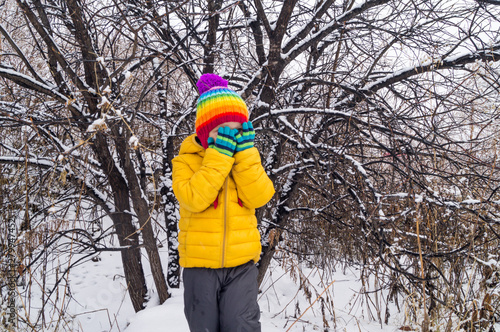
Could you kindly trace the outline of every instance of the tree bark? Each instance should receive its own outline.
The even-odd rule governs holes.
[[[133,307],[136,312],[144,309],[147,295],[147,288],[141,260],[141,254],[139,246],[139,239],[136,228],[132,225],[132,218],[130,214],[130,199],[127,185],[114,163],[104,138],[101,133],[98,133],[92,146],[101,165],[102,170],[106,174],[112,189],[116,212],[110,215],[114,225],[120,246],[125,247],[131,247],[130,249],[121,251],[122,259],[127,286]]]
[[[217,36],[217,31],[219,24],[219,15],[218,11],[220,10],[222,4],[222,0],[209,0],[208,3],[208,11],[210,16],[208,20],[209,24],[206,45],[204,45],[204,66],[203,73],[213,73],[214,69],[215,57],[215,48]]]
[[[161,304],[170,297],[164,275],[153,229],[151,216],[149,212],[149,207],[143,191],[137,178],[134,166],[131,161],[127,143],[129,134],[127,130],[121,126],[114,126],[113,130],[116,148],[121,161],[127,179],[128,187],[133,204],[133,208],[139,221],[140,227],[139,231],[142,233],[144,245],[148,256],[152,274]],[[120,135],[120,131],[125,134]]]
[[[176,200],[171,186],[164,182],[161,190],[162,198],[165,203],[165,209],[164,213],[167,230],[168,250],[168,266],[167,277],[168,285],[173,288],[179,288],[180,284],[180,274],[181,268],[179,264],[178,239],[178,232],[176,212]],[[170,138],[164,132],[163,145],[163,151],[164,155],[163,164],[163,169],[164,179],[170,179],[172,176],[172,165],[171,161],[173,157],[174,153],[173,143]]]
[[[174,145],[172,138],[167,131],[168,118],[172,116],[167,97],[168,85],[168,78],[162,78],[161,67],[155,64],[155,77],[157,81],[157,93],[160,105],[160,117],[161,121],[159,130],[160,134],[163,157],[162,158],[162,178],[159,185],[160,189],[161,201],[164,207],[164,216],[167,235],[168,258],[167,275],[167,282],[169,287],[174,288],[179,288],[180,284],[180,272],[178,246],[178,232],[176,212],[176,199],[171,186],[172,168],[172,160],[174,157]]]

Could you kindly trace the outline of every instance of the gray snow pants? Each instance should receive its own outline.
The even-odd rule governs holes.
[[[184,292],[184,310],[191,332],[261,332],[260,319],[260,311],[257,301],[258,290],[257,279],[258,270],[252,261],[243,265],[231,268],[212,269],[204,268],[185,268],[183,272]]]

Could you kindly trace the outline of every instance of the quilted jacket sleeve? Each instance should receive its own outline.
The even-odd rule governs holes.
[[[173,167],[172,184],[174,193],[181,206],[191,212],[201,212],[207,209],[215,200],[225,180],[232,168],[235,159],[224,155],[213,149],[207,149],[200,168],[195,173],[189,164],[189,156],[180,155],[172,160]]]
[[[267,175],[261,163],[260,155],[257,149],[254,147],[235,154],[235,162],[232,175],[237,187],[239,198],[242,200],[243,204],[250,208],[257,208],[263,206],[271,199],[275,192],[275,190],[272,182]]]

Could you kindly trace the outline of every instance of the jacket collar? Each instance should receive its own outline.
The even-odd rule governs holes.
[[[188,154],[197,154],[203,158],[205,154],[205,150],[202,145],[199,144],[197,140],[197,135],[195,134],[191,134],[193,135],[188,136],[182,143],[180,148],[179,155]]]

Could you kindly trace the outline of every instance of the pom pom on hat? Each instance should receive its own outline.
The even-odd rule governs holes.
[[[210,131],[220,125],[226,122],[236,122],[243,123],[248,121],[248,111],[245,103],[241,97],[234,91],[228,88],[228,81],[215,74],[203,74],[196,84],[200,93],[197,103],[196,121],[195,125],[197,135],[204,148],[208,148],[208,139]]]
[[[228,87],[228,81],[215,74],[206,73],[208,74],[203,74],[199,79],[196,85],[197,85],[200,95],[204,93],[212,88],[217,87]]]

